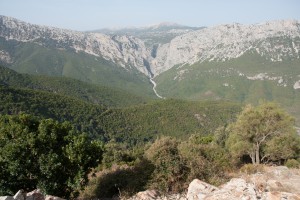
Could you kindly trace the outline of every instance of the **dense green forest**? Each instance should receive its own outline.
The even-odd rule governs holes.
[[[103,138],[103,130],[98,124],[97,120],[97,116],[102,116],[100,115],[107,110],[103,106],[90,104],[67,96],[64,96],[41,91],[36,91],[28,89],[20,89],[3,86],[0,86],[0,112],[3,114],[19,114],[21,113],[32,114],[41,118],[52,118],[57,120],[61,122],[65,121],[69,121],[80,131],[86,132],[93,136]]]
[[[146,102],[150,100],[149,98],[138,96],[125,91],[120,89],[94,85],[73,79],[65,77],[53,77],[37,75],[21,74],[14,71],[5,67],[0,66],[0,85],[10,86],[17,88],[24,88],[42,91],[45,91],[70,97],[79,99],[90,103],[103,105],[107,107],[123,107],[131,105],[134,105]]]
[[[187,101],[171,99],[167,100],[151,100],[135,96],[128,93],[92,85],[75,80],[66,78],[59,78],[21,74],[17,73],[12,70],[2,67],[0,67],[1,72],[0,77],[0,112],[3,114],[14,114],[25,113],[34,115],[43,118],[52,118],[61,122],[65,121],[69,121],[80,131],[87,132],[93,138],[100,138],[105,141],[113,139],[120,142],[127,142],[133,145],[142,142],[153,141],[157,137],[163,135],[168,135],[178,137],[185,137],[194,133],[210,134],[220,126],[224,126],[233,120],[240,109],[241,105],[223,101]]]
[[[241,105],[228,102],[209,101],[205,102],[188,101],[169,99],[171,100],[162,100],[143,105],[135,106],[127,108],[111,110],[104,115],[103,118],[108,123],[105,124],[105,130],[112,135],[112,137],[118,141],[126,141],[134,144],[137,142],[146,141],[150,139],[152,141],[161,136],[172,136],[178,138],[185,138],[193,134],[202,134],[206,135],[211,134],[219,127],[225,126],[235,119],[236,115],[240,110]]]
[[[0,86],[0,112],[3,114],[16,114],[23,113],[32,114],[44,118],[52,118],[61,122],[66,121],[70,121],[80,131],[87,132],[93,138],[100,138],[105,141],[115,139],[120,142],[128,142],[133,145],[142,142],[152,141],[157,137],[163,135],[167,135],[179,137],[185,137],[194,133],[208,134],[213,133],[214,130],[220,126],[224,126],[233,120],[240,109],[240,105],[227,102],[193,102],[177,100],[159,100],[146,104],[124,108],[110,109],[103,106],[87,103],[83,101],[66,96],[54,94],[48,92],[38,91],[27,89],[18,89],[4,86]]]

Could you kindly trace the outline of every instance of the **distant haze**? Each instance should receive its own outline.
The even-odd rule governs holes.
[[[226,24],[236,22],[246,24],[250,24],[279,19],[295,19],[300,20],[300,0],[254,0],[250,1],[232,0],[212,0],[208,1],[200,0],[113,0],[50,0],[46,1],[36,0],[28,0],[24,1],[18,0],[0,0],[0,15],[14,17],[31,23],[83,31],[105,28],[138,27],[156,24],[163,22],[172,22],[184,25],[197,27],[202,26],[211,26],[221,24]]]

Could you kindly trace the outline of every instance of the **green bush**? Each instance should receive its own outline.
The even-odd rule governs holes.
[[[116,165],[112,166],[110,169],[106,169],[102,171],[98,172],[98,176],[91,179],[88,185],[82,193],[80,197],[84,199],[109,198],[118,197],[122,196],[123,197],[127,197],[131,196],[140,191],[146,190],[147,188],[146,186],[151,175],[153,171],[154,166],[148,161],[143,159],[144,160],[137,160],[133,166],[123,165],[122,166]]]
[[[67,123],[60,123],[51,119],[39,120],[29,115],[22,115],[13,116],[0,116],[0,195],[12,195],[21,188],[26,191],[38,188],[45,193],[67,198],[76,196],[77,193],[88,180],[87,175],[92,167],[97,166],[101,160],[102,152],[102,144],[96,141],[90,141],[87,135],[78,133]]]
[[[145,153],[146,158],[151,162],[152,162],[155,167],[153,174],[149,183],[149,187],[155,189],[165,192],[179,192],[183,190],[182,185],[185,182],[188,170],[184,162],[181,158],[178,149],[178,141],[170,137],[163,137],[156,140]]]
[[[149,183],[149,187],[165,192],[175,193],[184,191],[188,186],[188,185],[193,179],[197,178],[215,185],[221,184],[228,180],[225,171],[230,169],[231,167],[228,154],[224,149],[214,143],[211,136],[192,135],[188,141],[181,142],[171,137],[163,137],[155,141],[145,153],[146,158],[154,164],[155,168]]]
[[[134,162],[136,158],[136,156],[128,149],[126,145],[119,143],[114,142],[116,141],[110,141],[104,145],[104,150],[102,162],[102,166],[106,168],[111,168],[114,164],[121,165],[125,164],[130,165],[132,165]]]
[[[244,165],[240,168],[240,171],[243,173],[249,174],[247,175],[251,174],[254,174],[260,172],[264,172],[264,165],[258,164],[260,165],[256,164],[246,164]]]
[[[300,162],[294,159],[288,159],[285,164],[285,166],[287,166],[289,168],[300,168]]]
[[[224,183],[227,179],[225,172],[231,168],[230,160],[227,152],[222,148],[214,143],[211,139],[207,140],[207,138],[211,138],[210,136],[200,137],[191,136],[187,142],[183,142],[179,145],[179,149],[181,157],[184,161],[188,170],[188,174],[186,182],[185,180],[185,185],[189,184],[193,179],[197,178],[201,180],[205,181],[211,184],[218,185]],[[204,140],[202,139],[199,140],[199,138],[204,138]]]

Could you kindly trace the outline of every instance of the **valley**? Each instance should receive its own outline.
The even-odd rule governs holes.
[[[163,99],[164,97],[161,96],[157,93],[156,88],[157,84],[156,83],[153,79],[154,78],[150,78],[150,81],[153,85],[153,90],[156,96],[159,98]]]
[[[196,177],[216,187],[230,180],[240,169],[256,173],[262,169],[260,164],[277,165],[299,168],[300,139],[298,134],[300,125],[300,22],[296,20],[281,20],[245,25],[237,23],[219,25],[211,27],[193,27],[171,23],[163,23],[146,27],[77,31],[31,24],[8,16],[0,16],[0,189],[0,194],[13,195],[17,189],[33,190],[39,187],[44,194],[60,195],[65,198],[91,199],[121,197],[129,198],[139,191],[153,189],[172,195],[186,192],[189,183]],[[254,193],[254,197],[259,199],[264,193]],[[63,177],[59,177],[61,171],[67,171]]]
[[[300,122],[299,91],[300,71],[299,67],[300,33],[299,22],[295,20],[282,20],[250,25],[235,24],[210,27],[190,27],[174,24],[163,24],[142,28],[135,28],[81,32],[34,25],[11,18],[0,16],[0,58],[2,65],[23,73],[74,78],[86,82],[125,91],[129,93],[147,98],[171,98],[197,100],[227,100],[242,103],[257,103],[261,100],[276,101],[297,118],[297,126]],[[163,37],[169,38],[163,41],[158,39]]]

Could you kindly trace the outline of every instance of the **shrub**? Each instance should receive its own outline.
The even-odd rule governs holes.
[[[183,190],[182,185],[186,179],[187,173],[188,171],[186,166],[179,154],[178,147],[178,142],[176,139],[169,137],[163,137],[156,140],[145,153],[146,158],[153,164],[155,168],[150,181],[149,186],[154,189],[157,189],[164,192],[179,192]]]
[[[102,162],[103,167],[108,168],[112,167],[115,164],[120,165],[129,164],[129,165],[133,164],[136,158],[134,154],[133,156],[133,153],[129,151],[126,145],[119,143],[114,142],[116,141],[110,141],[104,146],[104,150]]]
[[[289,168],[300,168],[300,162],[294,159],[288,159],[285,164],[285,166],[287,166]]]
[[[247,164],[243,165],[240,169],[241,172],[248,174],[248,175],[253,174],[260,172],[263,172],[264,170],[264,166],[260,164],[261,165],[253,164],[255,165],[251,164]]]
[[[117,197],[121,196],[123,197],[127,197],[131,196],[140,191],[147,190],[146,186],[151,175],[153,171],[153,166],[149,161],[145,160],[137,160],[134,166],[123,165],[121,166],[117,165],[113,165],[110,169],[106,169],[98,173],[98,176],[91,179],[88,185],[85,189],[81,194],[80,197],[84,199],[109,198]]]
[[[186,185],[190,183],[193,179],[197,178],[215,185],[219,185],[227,180],[226,174],[224,172],[231,168],[229,161],[228,153],[222,148],[211,141],[210,143],[206,142],[202,143],[203,139],[199,144],[199,137],[191,136],[188,141],[182,142],[179,146],[180,155],[185,162],[188,169],[188,174],[186,182]],[[207,137],[201,137],[204,138],[209,138]]]

